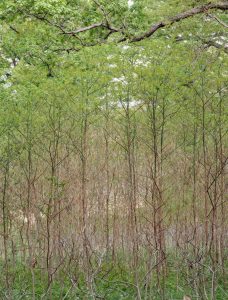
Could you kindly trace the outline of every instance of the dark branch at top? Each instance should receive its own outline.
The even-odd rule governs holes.
[[[25,14],[31,16],[37,19],[45,22],[51,26],[58,28],[62,34],[69,35],[73,36],[79,40],[82,46],[88,46],[105,43],[109,36],[114,33],[120,33],[122,37],[118,41],[118,43],[125,41],[134,42],[138,42],[147,38],[151,37],[155,32],[161,28],[171,25],[180,21],[194,16],[195,15],[204,13],[208,15],[210,10],[221,10],[226,11],[228,8],[228,1],[225,1],[217,3],[208,3],[208,4],[193,8],[162,21],[158,22],[154,24],[145,32],[137,36],[129,37],[126,31],[122,28],[117,28],[111,25],[108,19],[108,14],[102,6],[95,0],[94,1],[97,5],[99,9],[102,13],[104,18],[101,22],[94,23],[88,26],[83,27],[70,31],[69,31],[63,26],[51,21],[43,16],[32,14]],[[96,29],[97,28],[102,28],[107,30],[106,36],[101,39],[98,38],[95,42],[91,44],[85,44],[81,38],[79,38],[79,34],[88,31]],[[219,20],[220,24],[222,22]]]
[[[212,9],[227,10],[228,8],[228,0],[224,2],[215,4],[211,3],[198,7],[189,10],[172,17],[165,21],[158,22],[157,24],[152,25],[150,29],[146,32],[138,36],[131,39],[131,42],[137,42],[142,40],[151,36],[159,29],[166,26],[171,25],[184,19],[189,18],[193,16],[198,14],[205,13]]]

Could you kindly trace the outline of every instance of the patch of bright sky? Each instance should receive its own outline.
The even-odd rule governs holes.
[[[133,6],[134,2],[133,0],[128,0],[128,7],[131,8]]]

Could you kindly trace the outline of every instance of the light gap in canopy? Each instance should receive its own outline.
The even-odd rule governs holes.
[[[133,0],[128,0],[128,7],[131,8],[133,6],[134,2]]]

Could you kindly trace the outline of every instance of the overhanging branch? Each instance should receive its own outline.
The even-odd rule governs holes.
[[[228,8],[228,1],[227,1],[215,4],[211,3],[198,7],[189,10],[179,14],[166,20],[159,22],[153,25],[152,25],[150,29],[144,33],[131,39],[131,42],[137,42],[150,37],[151,36],[159,29],[163,27],[171,25],[180,21],[195,16],[193,15],[201,14],[213,9],[223,10],[227,10]]]
[[[126,41],[133,42],[138,42],[145,39],[150,37],[157,31],[161,28],[167,27],[183,20],[194,16],[200,14],[204,13],[208,15],[210,10],[219,10],[226,11],[228,8],[228,1],[225,1],[217,3],[209,3],[205,5],[199,6],[178,14],[165,20],[158,22],[154,24],[145,32],[141,34],[136,36],[130,37],[127,33],[123,28],[117,28],[111,25],[111,24],[107,17],[107,14],[102,6],[100,6],[98,2],[94,0],[99,7],[103,14],[104,19],[100,22],[94,23],[90,25],[73,30],[68,30],[62,25],[57,24],[51,21],[43,16],[32,14],[24,14],[31,17],[31,16],[41,21],[43,21],[51,26],[55,27],[60,30],[62,34],[71,36],[79,39],[82,46],[88,46],[88,44],[84,43],[79,37],[80,34],[91,30],[95,30],[98,28],[102,28],[107,30],[107,34],[102,39],[98,38],[99,39],[95,41],[90,45],[105,43],[110,35],[114,33],[121,33],[121,38],[117,41],[118,43]]]

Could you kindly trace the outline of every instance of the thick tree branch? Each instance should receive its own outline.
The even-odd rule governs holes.
[[[151,26],[151,28],[146,32],[138,36],[132,38],[130,42],[137,42],[142,40],[151,36],[159,29],[163,27],[171,25],[180,21],[184,19],[192,17],[195,15],[199,14],[204,13],[212,9],[227,10],[228,8],[228,1],[227,1],[215,4],[211,3],[198,7],[189,10],[179,14],[166,20],[159,22]]]
[[[211,3],[191,9],[182,13],[178,14],[175,16],[171,17],[167,20],[161,21],[152,25],[150,29],[144,33],[138,36],[133,37],[130,41],[131,42],[137,42],[142,40],[148,38],[154,34],[158,29],[171,25],[180,21],[195,16],[193,15],[201,14],[213,9],[223,10],[227,10],[228,8],[228,1],[224,1],[226,2],[216,3]],[[73,35],[93,29],[98,27],[102,27],[108,29],[111,33],[116,32],[120,32],[124,34],[122,30],[113,27],[107,22],[104,23],[102,22],[98,23],[96,23],[86,27],[80,28],[74,31],[69,32],[65,32],[65,34]],[[119,42],[122,42],[128,39],[126,36],[119,40]]]
[[[100,22],[94,23],[88,26],[83,27],[70,31],[69,31],[62,25],[57,24],[51,21],[44,16],[37,15],[33,14],[26,14],[26,15],[34,17],[39,20],[46,22],[46,23],[59,29],[63,35],[69,35],[79,39],[82,46],[89,46],[85,43],[79,38],[79,34],[88,31],[93,30],[97,28],[102,28],[107,30],[107,33],[103,39],[99,39],[91,44],[92,46],[98,44],[105,43],[110,35],[117,32],[123,36],[116,42],[120,43],[129,40],[129,42],[138,42],[145,39],[150,37],[157,31],[161,28],[166,27],[185,19],[192,17],[196,15],[205,13],[209,15],[209,10],[221,10],[226,11],[228,8],[228,1],[225,1],[217,3],[209,3],[205,5],[193,8],[184,12],[180,13],[175,16],[171,17],[170,18],[156,23],[151,26],[149,30],[145,32],[140,35],[129,38],[129,36],[126,31],[123,30],[123,28],[119,28],[113,27],[107,17],[108,13],[104,9],[96,0],[94,1],[101,11],[104,16],[104,20]],[[217,22],[219,20],[216,17]],[[222,22],[219,19],[220,24]]]

